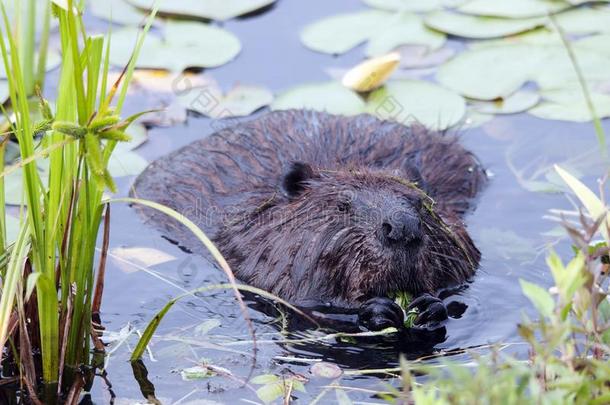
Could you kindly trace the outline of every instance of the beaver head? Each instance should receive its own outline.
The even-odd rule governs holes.
[[[270,190],[265,200],[257,193],[227,210],[230,216],[215,239],[240,279],[263,288],[296,303],[309,304],[328,303],[340,306],[354,306],[370,297],[391,296],[398,292],[418,294],[465,282],[473,274],[480,255],[458,216],[439,207],[426,193],[426,186],[416,169],[409,168],[394,172],[363,167],[342,168],[330,170],[299,162],[294,164],[278,179],[277,190]]]

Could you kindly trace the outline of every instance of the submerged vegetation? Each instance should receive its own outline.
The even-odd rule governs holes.
[[[332,81],[295,86],[275,96],[265,87],[241,84],[226,92],[207,74],[184,73],[185,68],[212,68],[236,58],[243,46],[227,27],[211,24],[274,7],[274,0],[210,2],[162,1],[158,13],[168,20],[155,20],[154,2],[141,0],[83,1],[2,0],[0,91],[5,119],[0,136],[0,345],[3,349],[1,386],[13,385],[22,403],[78,403],[81,391],[90,389],[95,373],[103,374],[109,358],[106,342],[116,342],[113,351],[138,333],[129,325],[117,333],[102,333],[100,310],[110,238],[110,202],[148,203],[107,197],[115,190],[113,156],[127,153],[139,138],[141,113],[125,118],[121,115],[132,81],[172,95],[168,104],[182,113],[153,118],[147,123],[157,125],[186,121],[186,109],[216,119],[248,115],[264,107],[279,109],[305,107],[346,114],[368,112],[404,122],[415,119],[437,129],[458,128],[469,122],[484,122],[497,115],[525,112],[539,118],[579,122],[593,121],[604,166],[599,194],[586,187],[569,167],[541,171],[544,181],[517,179],[530,191],[560,185],[577,197],[579,209],[555,215],[574,250],[568,263],[551,250],[546,261],[554,285],[548,290],[521,279],[521,288],[537,312],[536,320],[523,316],[517,343],[498,342],[471,350],[459,350],[460,360],[439,354],[415,360],[400,359],[400,366],[380,369],[346,369],[319,359],[285,356],[283,364],[314,363],[307,376],[288,370],[254,370],[258,345],[333,345],[393,333],[393,331],[353,334],[306,331],[295,338],[284,331],[285,314],[280,313],[281,332],[270,338],[256,336],[227,264],[202,232],[183,220],[209,249],[232,284],[209,284],[164,303],[139,338],[131,354],[134,371],[146,400],[158,404],[142,361],[161,321],[178,301],[211,290],[234,290],[248,330],[239,340],[219,341],[208,335],[221,321],[210,319],[196,327],[192,337],[162,336],[196,357],[194,366],[180,370],[185,381],[200,381],[216,376],[237,382],[264,403],[288,402],[308,391],[313,403],[351,403],[350,387],[342,385],[342,378],[367,375],[384,376],[381,388],[361,390],[372,400],[401,404],[540,403],[610,403],[610,301],[608,288],[610,216],[605,194],[608,173],[607,146],[601,119],[610,116],[610,99],[607,84],[610,80],[610,12],[605,2],[528,0],[484,1],[364,0],[369,9],[327,18],[307,25],[300,34],[303,45],[318,52],[341,55],[364,43],[367,58],[399,50],[388,59],[392,66],[372,68],[384,78],[370,83],[368,77],[331,71]],[[194,345],[245,357],[256,377],[242,379],[194,351]],[[99,18],[127,25],[103,36],[90,34],[81,15],[86,6]],[[459,55],[444,45],[453,38],[473,39]],[[147,163],[133,153],[127,156],[136,169],[122,167],[124,174],[134,174]],[[429,70],[406,74],[404,68],[437,67],[434,84],[426,79]],[[60,53],[49,47],[51,27],[57,27]],[[48,69],[61,65],[57,83],[49,83]],[[274,300],[264,292],[244,285],[241,290]],[[47,100],[45,86],[55,91],[55,102]],[[320,387],[311,384],[314,377],[330,383]],[[167,73],[139,71],[135,68],[156,68]],[[145,36],[151,26],[157,27],[146,42]],[[177,214],[161,207],[155,207],[178,219]],[[283,307],[299,312],[284,301]]]

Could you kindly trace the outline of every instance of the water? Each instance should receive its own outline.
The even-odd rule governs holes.
[[[604,170],[597,158],[596,143],[592,125],[544,121],[522,114],[497,118],[481,127],[462,131],[462,142],[479,157],[492,175],[489,185],[481,195],[476,211],[467,220],[470,232],[483,253],[481,266],[474,282],[461,292],[446,300],[467,304],[467,309],[460,319],[451,319],[447,325],[447,339],[434,348],[439,351],[473,347],[497,342],[516,343],[507,350],[524,354],[515,328],[524,312],[534,315],[527,300],[520,292],[519,279],[523,278],[545,286],[552,282],[544,261],[546,249],[557,237],[544,235],[556,225],[544,217],[550,208],[571,209],[569,201],[561,194],[530,193],[524,189],[511,169],[511,165],[519,169],[541,158],[547,164],[574,158],[570,165],[580,170],[589,184]],[[230,404],[246,399],[260,403],[253,390],[261,386],[242,387],[240,380],[248,375],[252,361],[252,347],[246,326],[231,292],[217,291],[183,299],[173,308],[158,330],[149,354],[143,360],[156,397],[164,404],[209,400]],[[244,49],[236,60],[210,72],[226,91],[237,82],[264,85],[276,92],[299,83],[328,80],[325,69],[331,67],[350,67],[362,59],[362,48],[357,49],[339,57],[317,54],[304,48],[297,37],[301,28],[321,17],[363,8],[357,0],[313,1],[282,0],[261,15],[225,22],[226,28],[240,37]],[[102,319],[108,332],[117,332],[129,324],[140,330],[168,300],[186,290],[225,281],[223,274],[202,258],[184,253],[142,222],[128,205],[115,204],[112,209],[110,248],[145,247],[165,252],[176,259],[151,268],[157,275],[128,266],[126,272],[118,259],[111,259],[108,264]],[[327,341],[304,344],[281,343],[282,339],[302,337],[303,333],[279,334],[281,321],[263,312],[250,310],[259,343],[254,375],[296,373],[311,379],[306,385],[307,393],[294,392],[300,403],[307,403],[317,396],[330,381],[313,377],[308,370],[319,359],[337,364],[347,370],[390,367],[397,365],[397,352],[390,348],[379,348]],[[96,404],[107,404],[115,394],[117,404],[144,400],[128,359],[136,339],[130,338],[111,354],[107,370],[111,391],[102,379],[97,379],[90,398]],[[209,119],[190,117],[186,125],[150,130],[150,140],[137,151],[150,161],[214,131]],[[381,403],[369,391],[383,390],[385,382],[397,383],[386,376],[343,376],[340,383],[355,403]],[[234,377],[219,376],[193,381],[183,381],[179,370],[197,365],[201,359],[228,370]],[[569,247],[564,241],[555,247],[565,259],[569,257]],[[126,195],[133,179],[120,179],[120,192]],[[336,401],[334,391],[330,391],[322,399],[323,404]],[[138,111],[140,107],[132,102],[125,113]],[[219,325],[206,333],[213,321]],[[151,385],[143,390],[150,395]]]

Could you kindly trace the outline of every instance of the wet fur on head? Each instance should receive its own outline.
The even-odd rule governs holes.
[[[298,304],[328,303],[352,308],[371,296],[386,296],[401,291],[417,294],[462,283],[474,274],[480,255],[469,236],[462,219],[486,178],[476,158],[460,145],[455,137],[432,132],[418,126],[408,127],[369,116],[343,117],[304,111],[273,112],[259,119],[222,131],[186,147],[152,164],[137,180],[134,194],[166,204],[194,220],[211,235],[239,279]],[[147,210],[146,215],[171,238],[198,252],[202,250],[182,226]],[[405,240],[387,240],[386,218],[404,225]]]

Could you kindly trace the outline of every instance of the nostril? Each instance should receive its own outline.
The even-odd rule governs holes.
[[[387,222],[384,222],[382,225],[382,232],[385,237],[390,238],[391,238],[391,236],[393,228],[391,224]]]

